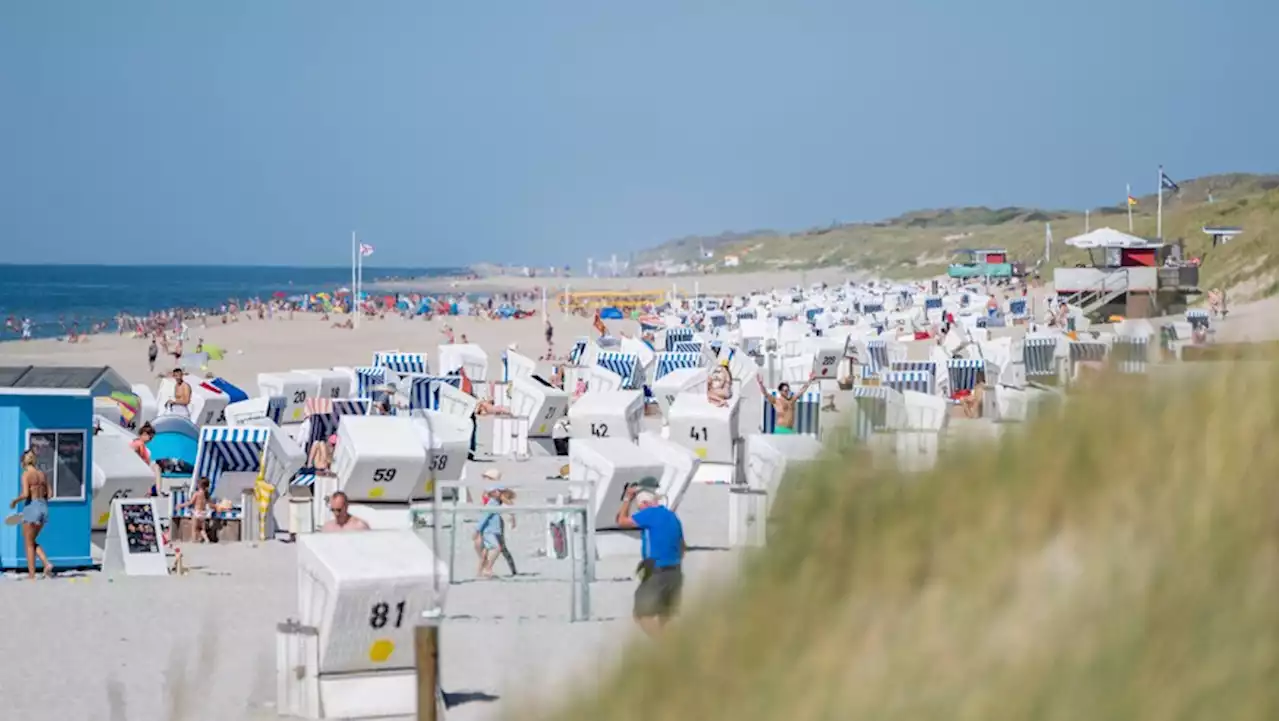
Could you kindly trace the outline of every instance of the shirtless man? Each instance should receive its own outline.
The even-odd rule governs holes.
[[[183,371],[179,368],[175,368],[172,373],[174,384],[173,398],[165,405],[169,412],[183,417],[190,418],[191,387],[184,379]]]
[[[330,496],[329,506],[334,518],[325,523],[321,530],[323,532],[335,532],[366,531],[371,529],[364,520],[350,514],[348,508],[348,499],[345,493],[341,491],[337,491]]]
[[[709,372],[707,384],[707,400],[713,405],[720,407],[726,407],[733,394],[732,377],[727,360],[722,360]]]
[[[776,411],[775,434],[795,434],[795,405],[799,398],[803,396],[817,377],[815,373],[811,373],[809,379],[797,394],[792,392],[788,383],[780,383],[776,396],[771,396],[767,391],[761,378],[757,374],[757,380],[760,390]]]

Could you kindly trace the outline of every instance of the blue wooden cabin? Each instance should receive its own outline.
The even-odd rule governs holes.
[[[53,492],[49,504],[49,519],[38,540],[54,565],[60,569],[92,567],[90,536],[93,462],[94,398],[117,392],[131,393],[129,384],[110,367],[0,366],[0,500],[8,514],[8,503],[21,493],[20,457],[28,447],[36,452],[38,465],[47,475]],[[26,555],[21,525],[1,525],[0,530],[0,570],[26,570]]]

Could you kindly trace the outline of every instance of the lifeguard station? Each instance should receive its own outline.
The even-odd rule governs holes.
[[[640,432],[644,401],[642,391],[604,391],[588,390],[568,410],[570,439],[587,438],[620,438],[635,443]]]
[[[426,614],[441,617],[449,584],[448,565],[410,530],[359,533],[315,534],[298,537],[298,617],[277,626],[277,712],[283,715],[314,719],[342,719],[413,716],[417,707],[414,630]]]
[[[50,484],[49,519],[40,541],[54,566],[62,569],[91,567],[91,533],[94,492],[91,475],[93,467],[94,398],[117,392],[130,393],[130,385],[110,367],[0,366],[0,497],[11,499],[21,494],[21,455],[28,449],[35,451],[37,466],[44,471]],[[26,555],[21,525],[0,526],[0,570],[26,569]]]

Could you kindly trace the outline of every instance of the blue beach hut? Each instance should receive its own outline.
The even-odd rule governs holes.
[[[52,562],[58,569],[91,567],[92,438],[94,427],[94,397],[108,396],[113,392],[131,393],[129,384],[110,367],[0,366],[0,499],[14,499],[21,491],[20,457],[28,447],[36,453],[38,466],[47,474],[51,488],[48,523],[38,539]],[[26,568],[26,554],[21,525],[0,526],[0,569],[13,570]]]

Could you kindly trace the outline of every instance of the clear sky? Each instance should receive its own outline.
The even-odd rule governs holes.
[[[377,265],[451,265],[486,260],[584,265],[584,259],[648,247],[674,237],[758,228],[799,229],[830,222],[880,219],[909,209],[969,204],[1077,207],[1122,202],[1126,181],[1140,194],[1154,192],[1158,162],[1176,179],[1224,171],[1277,171],[1277,0],[1082,0],[1049,3],[1006,0],[864,2],[788,0],[454,0],[214,0],[5,0],[0,3],[0,262],[199,262],[339,265],[348,262],[352,229],[377,247]]]

